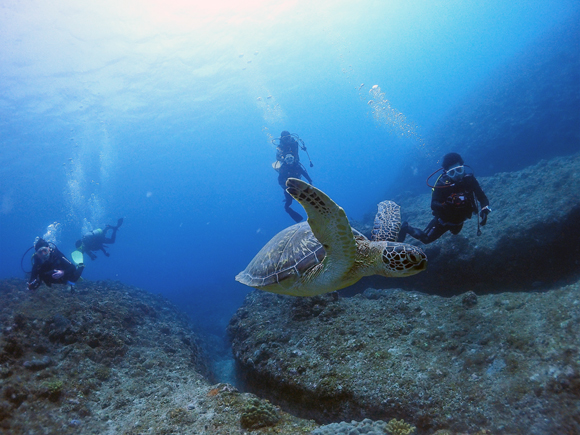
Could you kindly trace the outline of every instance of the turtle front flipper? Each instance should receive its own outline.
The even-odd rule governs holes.
[[[289,178],[286,183],[288,193],[303,206],[308,216],[308,222],[314,235],[323,246],[327,255],[323,262],[333,264],[333,271],[340,273],[350,269],[355,261],[357,248],[354,236],[346,214],[343,209],[334,202],[322,191],[299,179]]]
[[[378,204],[378,211],[375,217],[371,240],[374,241],[387,241],[396,242],[401,226],[400,206],[393,201],[387,200]]]

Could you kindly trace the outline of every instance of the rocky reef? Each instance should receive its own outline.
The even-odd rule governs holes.
[[[375,277],[365,278],[347,291],[364,291],[367,287],[415,289],[432,294],[452,295],[471,290],[482,293],[558,287],[579,280],[580,273],[580,153],[571,156],[555,158],[516,172],[499,173],[490,177],[477,178],[489,199],[492,210],[486,226],[481,228],[482,235],[477,237],[477,221],[476,216],[466,222],[462,231],[456,237],[448,233],[429,245],[424,245],[408,236],[405,242],[424,247],[429,260],[428,270],[418,275],[398,280]],[[430,205],[431,191],[419,196],[402,194],[394,199],[401,207],[403,221],[407,221],[413,226],[423,229],[432,219]],[[370,215],[368,221],[352,224],[369,237],[372,227],[372,220]]]
[[[309,298],[296,298],[256,291],[248,295],[244,304],[232,319],[229,326],[235,356],[245,380],[253,391],[301,417],[327,423],[362,419],[381,420],[401,419],[415,426],[418,434],[465,432],[471,433],[545,435],[559,433],[580,433],[580,282],[545,292],[517,292],[477,296],[473,291],[449,298],[408,291],[367,289],[364,293],[346,299],[335,293]],[[336,428],[335,432],[319,429],[316,433],[347,433]]]
[[[274,433],[289,434],[309,433],[319,425],[289,415],[267,401],[248,393],[242,393],[229,384],[213,384],[199,338],[190,329],[186,316],[164,298],[117,282],[85,282],[77,284],[75,293],[71,293],[62,286],[42,287],[31,293],[22,280],[0,280],[0,433],[15,434],[208,434]]]

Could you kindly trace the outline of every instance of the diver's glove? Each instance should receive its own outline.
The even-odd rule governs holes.
[[[29,290],[33,290],[37,289],[40,285],[40,283],[38,279],[36,279],[29,283],[27,283],[27,285]]]
[[[53,279],[59,279],[64,275],[64,271],[62,270],[54,270],[52,276]]]
[[[490,206],[487,206],[482,209],[481,208],[480,214],[481,220],[480,225],[482,226],[486,225],[487,221],[488,214],[492,211],[489,207]]]

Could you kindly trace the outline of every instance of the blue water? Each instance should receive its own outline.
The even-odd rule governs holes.
[[[13,0],[0,5],[0,278],[24,276],[20,266],[21,256],[37,237],[50,231],[56,245],[69,256],[82,232],[125,218],[109,257],[88,261],[83,277],[89,280],[115,279],[168,297],[187,310],[197,324],[218,335],[250,289],[234,281],[234,277],[275,233],[294,222],[283,210],[282,193],[271,165],[276,151],[270,140],[286,129],[303,137],[315,167],[307,168],[315,184],[331,196],[354,219],[363,219],[388,192],[421,185],[446,151],[480,153],[479,167],[488,175],[506,164],[503,157],[454,142],[452,151],[441,146],[441,136],[458,107],[474,100],[503,71],[520,75],[522,59],[547,60],[561,44],[559,38],[577,44],[578,1],[345,1],[323,2],[300,1],[190,2],[183,1],[23,2]],[[554,119],[577,111],[578,84],[571,86],[572,107],[548,109]],[[575,84],[579,66],[566,60],[559,70]],[[551,157],[549,142],[533,159]],[[579,142],[572,139],[560,152],[580,149]],[[571,123],[570,137],[579,139],[577,123]]]

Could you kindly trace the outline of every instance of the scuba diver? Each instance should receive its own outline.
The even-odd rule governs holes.
[[[116,226],[106,225],[105,229],[97,229],[84,235],[81,240],[76,241],[75,246],[80,254],[87,253],[92,260],[94,260],[98,257],[91,251],[96,251],[101,250],[107,258],[111,255],[105,250],[105,244],[115,244],[116,233],[123,222],[123,218],[119,218]],[[78,257],[76,251],[73,254],[73,261],[77,262],[76,258],[80,258],[82,263],[82,254]],[[110,238],[107,238],[106,235],[108,230],[112,231]]]
[[[312,185],[312,180],[304,167],[300,162],[299,153],[299,148],[306,152],[310,161],[310,167],[314,166],[308,154],[304,141],[295,134],[291,134],[287,131],[282,131],[280,138],[272,140],[272,143],[277,146],[276,151],[276,161],[272,165],[275,170],[279,173],[278,178],[278,182],[284,191],[284,206],[285,210],[296,223],[300,222],[304,219],[299,213],[295,211],[290,207],[292,203],[293,199],[286,191],[286,182],[289,177],[301,179],[303,177]]]
[[[76,266],[63,255],[54,244],[50,244],[42,238],[38,238],[34,245],[35,254],[33,256],[33,263],[30,280],[27,284],[29,290],[34,290],[38,288],[43,281],[49,288],[54,284],[71,284],[71,292],[75,283],[76,283],[82,274],[84,267],[82,263]]]
[[[486,225],[488,215],[491,211],[488,199],[481,188],[473,173],[466,173],[464,162],[460,155],[456,153],[448,153],[443,158],[442,167],[436,171],[427,179],[427,183],[432,189],[431,209],[434,217],[423,231],[413,227],[406,222],[402,224],[397,241],[403,242],[407,234],[425,244],[435,241],[449,230],[455,236],[462,230],[464,221],[471,218],[473,214],[479,214],[477,236],[481,235],[480,225]],[[429,179],[440,170],[443,171],[433,186],[429,185]],[[482,208],[478,211],[476,198]]]

